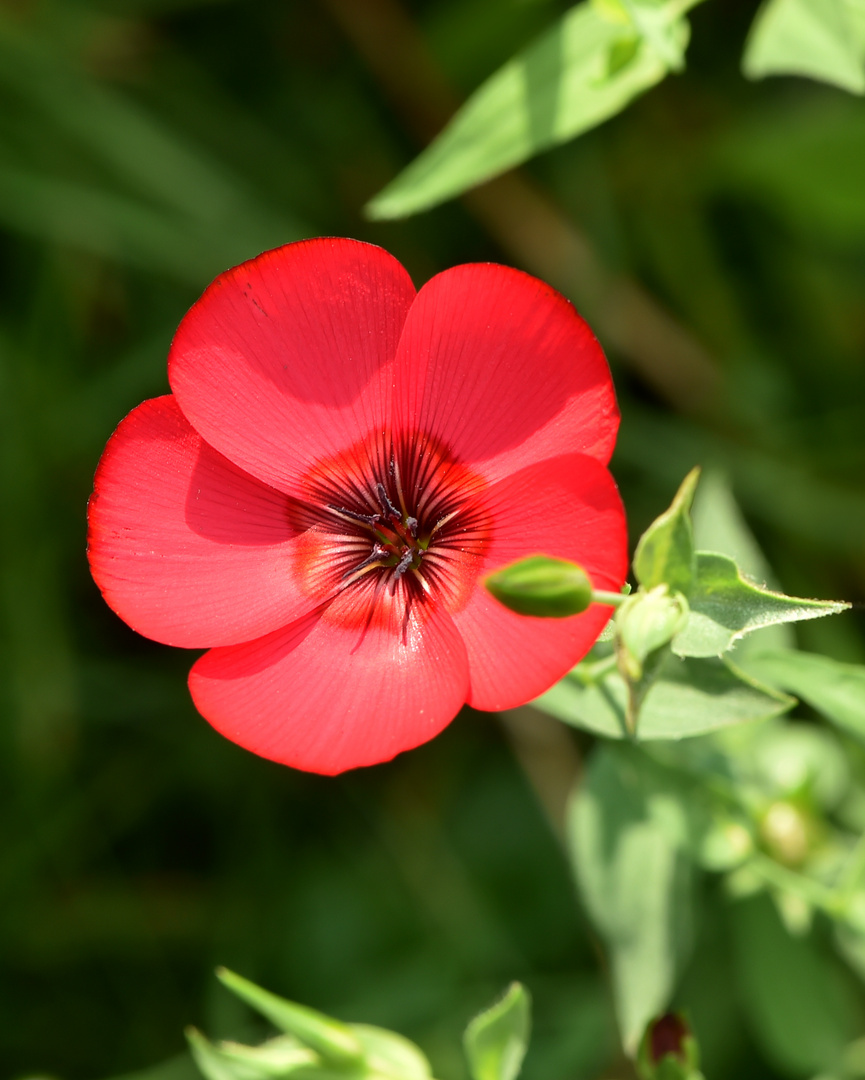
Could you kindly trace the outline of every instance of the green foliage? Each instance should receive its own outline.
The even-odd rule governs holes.
[[[0,537],[0,945],[3,955],[0,1058],[8,1075],[192,1080],[196,1068],[180,1050],[186,1017],[207,1033],[262,1039],[239,1000],[207,989],[201,975],[221,961],[328,1011],[403,1030],[427,1051],[438,1077],[465,1076],[457,1032],[480,1000],[515,976],[531,983],[536,1009],[525,1078],[622,1076],[606,980],[576,907],[559,848],[540,806],[559,807],[574,753],[592,741],[534,716],[516,757],[496,718],[465,716],[430,745],[383,766],[330,781],[302,776],[234,750],[195,716],[184,689],[189,658],[135,637],[105,607],[85,572],[83,512],[98,455],[117,420],[143,398],[166,392],[164,355],[181,315],[217,270],[286,239],[316,233],[359,236],[395,251],[419,284],[446,265],[497,258],[550,280],[595,320],[614,371],[623,419],[613,468],[636,535],[697,460],[707,465],[694,501],[695,549],[727,553],[750,579],[806,596],[858,596],[865,520],[862,299],[865,288],[865,121],[859,100],[811,82],[744,87],[736,71],[745,25],[719,0],[697,10],[688,71],[581,138],[533,162],[530,178],[549,215],[545,229],[521,206],[448,207],[402,224],[368,224],[362,204],[411,158],[415,125],[442,123],[424,68],[387,20],[375,25],[376,63],[332,15],[364,4],[286,4],[279,0],[46,0],[2,5],[0,52],[0,472],[4,528]],[[749,666],[748,655],[792,646],[792,623],[755,631],[736,643],[736,665],[828,713],[785,679],[824,653],[844,662],[818,690],[849,723],[839,734],[801,718],[735,725],[697,739],[642,744],[678,774],[692,832],[686,852],[705,879],[697,893],[699,934],[675,999],[691,1012],[709,1077],[778,1080],[803,1073],[772,1053],[742,1005],[744,976],[733,951],[731,895],[758,895],[837,972],[836,961],[864,973],[862,836],[865,769],[850,733],[862,731],[855,686],[843,673],[865,661],[860,612],[797,624],[805,652],[786,658],[784,679]],[[434,66],[462,89],[474,86],[567,5],[476,0],[370,5],[402,14]],[[674,329],[699,339],[721,381],[701,407],[674,393],[691,368],[677,369]],[[769,850],[779,805],[806,824],[804,860],[785,866]],[[777,581],[742,548],[728,492],[709,479],[723,469],[779,576]],[[786,989],[790,1017],[823,1010],[807,978]],[[611,74],[638,58],[632,34],[607,56]],[[862,1064],[853,1042],[831,1075],[848,1080]],[[641,366],[626,346],[636,340],[654,349]],[[849,991],[861,1017],[865,996],[860,984]]]
[[[595,752],[588,772],[570,804],[567,825],[569,851],[584,902],[594,925],[603,937],[609,953],[618,1020],[624,1047],[633,1055],[649,1020],[667,1007],[679,971],[690,950],[692,921],[691,866],[683,852],[688,832],[687,812],[679,793],[660,769],[639,753],[628,748],[608,746]]]
[[[327,1063],[336,1066],[357,1064],[364,1055],[359,1041],[348,1026],[304,1006],[287,1001],[259,987],[231,971],[222,968],[217,970],[217,976],[225,986],[284,1032],[293,1036],[315,1052]]]
[[[754,631],[774,625],[840,613],[850,608],[850,603],[798,599],[768,590],[745,580],[733,559],[726,556],[709,552],[699,552],[696,556],[696,572],[693,587],[689,596],[690,614],[687,624],[676,636],[672,644],[673,651],[680,656],[704,657],[723,654],[731,649],[739,639]]]
[[[775,74],[803,75],[835,85],[855,93],[865,93],[865,27],[858,0],[765,0],[756,18],[748,39],[743,60],[743,72],[752,79]]]
[[[777,592],[778,584],[768,563],[742,514],[731,487],[728,477],[718,470],[707,470],[702,476],[692,509],[692,517],[696,550],[721,553],[734,559],[743,576],[752,582],[761,582]],[[791,624],[777,623],[736,641],[737,659],[755,648],[792,648],[796,644]]]
[[[429,208],[520,163],[540,151],[570,139],[616,114],[637,96],[662,80],[672,66],[680,66],[689,26],[680,14],[700,0],[671,0],[658,7],[628,0],[626,21],[606,18],[601,8],[587,1],[575,6],[534,43],[503,66],[481,86],[431,145],[367,205],[367,212],[375,219],[402,217]]]
[[[851,985],[820,941],[814,936],[795,938],[788,934],[768,899],[762,897],[736,903],[731,910],[737,966],[740,973],[746,1022],[769,1056],[786,1075],[805,1078],[839,1065],[848,1044],[857,1032],[858,1016]]]
[[[670,506],[639,538],[633,566],[641,587],[620,604],[613,623],[615,667],[606,661],[603,647],[559,684],[538,699],[536,705],[568,723],[614,738],[662,739],[695,736],[737,723],[761,720],[788,710],[795,701],[727,662],[709,662],[709,658],[723,656],[744,636],[773,626],[838,613],[851,607],[848,603],[795,599],[745,581],[732,557],[695,550],[690,512],[699,473],[692,469]],[[741,542],[743,526],[736,524],[735,529]]]
[[[472,1020],[465,1031],[464,1046],[470,1069],[472,1080],[517,1080],[529,1042],[531,1023],[530,998],[525,988],[517,983],[513,983],[500,1000]]]
[[[248,258],[265,248],[309,235],[309,228],[287,211],[270,208],[234,171],[123,95],[87,76],[57,45],[30,33],[12,16],[0,12],[0,89],[26,104],[8,116],[14,149],[0,165],[0,221],[42,240],[67,244],[105,258],[160,273],[197,287],[226,266]],[[36,121],[50,132],[56,147],[52,154],[27,155],[20,152],[26,126]],[[61,152],[68,145],[74,153]]]
[[[640,538],[634,555],[633,566],[636,578],[643,587],[649,590],[661,585],[667,585],[670,590],[682,592],[687,598],[690,592],[696,568],[692,525],[690,515],[690,510],[700,473],[699,468],[693,468],[679,488],[669,509],[659,516]]]
[[[796,694],[833,723],[859,740],[865,743],[865,666],[841,663],[822,656],[789,650],[756,653],[747,660],[749,670],[773,685]]]
[[[592,601],[592,588],[590,580],[581,567],[565,560],[539,555],[523,559],[487,576],[483,584],[493,596],[506,607],[518,614],[541,617],[566,617],[585,611]]]
[[[217,974],[222,983],[287,1034],[253,1047],[225,1040],[215,1045],[194,1028],[188,1029],[187,1036],[194,1059],[207,1080],[266,1080],[270,1078],[295,1076],[310,1080],[432,1080],[429,1063],[419,1048],[398,1034],[368,1025],[355,1024],[347,1025],[308,1008],[285,1000],[222,968]]]
[[[793,699],[747,676],[729,663],[720,659],[680,659],[669,652],[663,659],[641,701],[635,735],[639,740],[678,739],[692,737],[733,725],[758,722],[788,711],[795,703]],[[620,674],[592,657],[534,702],[537,707],[569,724],[609,738],[629,738],[629,690]]]

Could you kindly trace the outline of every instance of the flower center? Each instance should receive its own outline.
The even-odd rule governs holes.
[[[395,436],[385,433],[372,435],[341,454],[318,464],[302,479],[303,497],[292,502],[292,523],[304,534],[299,547],[301,577],[310,591],[325,598],[352,589],[372,606],[394,596],[409,607],[435,600],[444,603],[448,610],[457,610],[467,601],[490,537],[491,520],[483,504],[484,481],[460,463],[440,443],[422,434]]]

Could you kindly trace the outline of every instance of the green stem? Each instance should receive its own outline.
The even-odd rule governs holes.
[[[835,919],[843,919],[846,913],[843,902],[836,892],[821,883],[787,868],[761,853],[753,855],[748,865],[753,869],[770,885],[798,896]]]
[[[592,601],[608,605],[618,606],[627,598],[627,594],[623,593],[603,590],[592,590]]]
[[[617,664],[616,656],[614,654],[596,661],[582,662],[571,674],[586,686],[597,683],[606,675],[616,670]]]

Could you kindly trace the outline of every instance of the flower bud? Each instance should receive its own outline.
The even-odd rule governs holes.
[[[805,862],[817,838],[817,824],[813,817],[791,800],[779,799],[770,804],[763,814],[759,827],[760,837],[768,853],[779,862],[791,867],[798,867]]]
[[[560,618],[571,616],[587,609],[592,601],[592,584],[582,567],[565,560],[537,555],[525,558],[487,576],[484,583],[489,592],[504,606],[521,615]]]
[[[615,617],[619,641],[619,661],[623,674],[629,679],[635,682],[641,678],[646,659],[669,642],[687,623],[689,612],[687,600],[680,592],[670,593],[668,587],[662,584],[648,591],[641,589],[626,599],[619,608]]]
[[[682,1014],[669,1012],[650,1022],[646,1029],[638,1052],[637,1067],[642,1080],[694,1080],[700,1076],[698,1047],[689,1024]]]

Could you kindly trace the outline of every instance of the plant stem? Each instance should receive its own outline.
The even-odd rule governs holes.
[[[603,590],[592,590],[592,601],[595,602],[615,606],[619,605],[627,598],[627,594]]]

